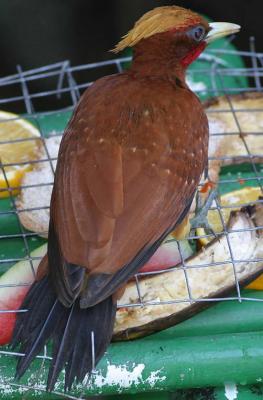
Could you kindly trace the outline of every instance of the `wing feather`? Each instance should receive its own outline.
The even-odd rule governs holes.
[[[188,207],[205,165],[207,149],[207,121],[205,116],[200,120],[201,106],[197,98],[193,107],[191,93],[184,90],[183,96],[190,96],[185,110],[179,107],[175,97],[171,102],[171,85],[165,86],[162,97],[157,93],[147,93],[147,100],[133,82],[131,91],[128,84],[124,87],[120,75],[114,86],[112,78],[104,79],[104,85],[92,87],[84,95],[62,141],[56,174],[51,207],[51,216],[58,238],[61,254],[66,264],[85,268],[89,277],[87,282],[99,282],[100,288],[96,293],[97,283],[85,286],[86,278],[82,290],[82,302],[87,305],[101,300],[105,293],[110,295],[115,290],[151,256],[169,231],[173,228]],[[80,287],[79,272],[75,279],[70,280],[67,268],[62,267],[56,277],[64,283],[57,289],[67,301],[75,296]],[[192,116],[196,111],[200,121],[198,129],[191,125],[191,120],[181,116],[187,113]],[[120,89],[127,91],[128,106],[120,95]],[[200,138],[194,139],[195,132],[199,132]],[[176,124],[171,122],[172,115],[176,120]],[[202,150],[199,155],[200,145]]]

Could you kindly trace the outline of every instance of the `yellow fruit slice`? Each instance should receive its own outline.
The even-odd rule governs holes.
[[[3,190],[3,189],[19,187],[24,173],[32,168],[32,164],[29,162],[37,159],[42,145],[39,132],[32,124],[15,114],[3,111],[0,111],[0,189],[0,198],[7,197],[12,193],[13,195],[18,193],[18,189],[10,190]],[[2,164],[15,164],[8,166],[2,166]]]
[[[263,275],[260,275],[257,279],[253,281],[247,286],[246,287],[247,289],[262,290],[263,290]]]
[[[221,220],[220,213],[223,219],[225,224],[227,224],[231,211],[238,210],[240,207],[240,205],[248,204],[252,202],[257,200],[262,193],[260,188],[256,187],[245,187],[245,188],[228,193],[221,196],[220,205],[221,203],[220,211],[216,209],[208,211],[208,221],[214,232],[219,233],[224,229]],[[212,235],[211,237],[204,237],[199,239],[200,244],[203,246],[209,243],[213,239]],[[205,235],[205,232],[203,228],[198,228],[196,231],[197,235],[200,236]],[[228,208],[222,208],[225,206],[232,206]],[[212,206],[216,206],[215,201]]]

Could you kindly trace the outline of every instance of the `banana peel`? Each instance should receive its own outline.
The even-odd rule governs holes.
[[[204,103],[210,127],[209,150],[209,159],[208,174],[210,181],[217,183],[219,178],[219,173],[222,166],[251,162],[251,156],[254,163],[258,163],[263,162],[263,142],[262,138],[263,122],[263,94],[258,92],[247,92],[240,94],[216,97],[209,100]]]
[[[263,271],[263,261],[254,261],[263,257],[263,235],[262,230],[257,230],[257,226],[262,226],[263,221],[262,204],[258,204],[254,207],[250,207],[232,213],[228,225],[228,233],[221,235],[204,247],[195,255],[186,260],[184,264],[171,269],[167,272],[146,278],[139,277],[140,299],[136,284],[129,282],[119,304],[114,331],[114,340],[126,340],[144,336],[169,327],[189,318],[193,315],[210,306],[215,301],[231,296],[237,298],[237,287],[243,287],[258,277]],[[228,243],[230,243],[231,250],[235,261],[235,266],[231,261],[231,257]]]

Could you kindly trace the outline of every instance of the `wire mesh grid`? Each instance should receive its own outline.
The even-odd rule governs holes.
[[[15,245],[19,242],[23,249],[18,257],[2,254],[0,258],[1,271],[7,270],[12,264],[26,259],[30,264],[33,277],[35,277],[34,263],[41,259],[31,254],[33,240],[48,232],[33,232],[26,229],[20,219],[22,213],[48,211],[49,203],[39,207],[20,207],[14,194],[16,190],[24,191],[34,188],[52,188],[53,179],[47,182],[27,184],[10,185],[8,171],[12,168],[30,165],[34,168],[46,162],[54,175],[56,158],[51,154],[47,144],[47,137],[60,137],[63,133],[63,129],[47,129],[42,122],[48,117],[68,119],[84,90],[92,84],[91,79],[113,72],[122,72],[130,62],[130,57],[72,67],[69,61],[61,62],[23,72],[22,66],[17,66],[17,73],[0,79],[0,108],[7,111],[19,113],[19,117],[9,116],[0,120],[1,123],[24,118],[31,122],[39,131],[41,136],[10,140],[1,139],[0,146],[12,143],[40,140],[43,150],[41,159],[25,160],[18,162],[1,163],[0,167],[6,186],[0,192],[9,192],[10,208],[0,210],[0,218],[15,218],[18,230],[14,233],[6,233],[1,229],[0,242],[4,243],[8,240],[13,240]],[[199,59],[205,63],[200,68],[189,70],[188,79],[195,92],[202,98],[223,95],[228,107],[217,110],[208,108],[206,113],[228,113],[233,116],[236,128],[233,132],[213,131],[212,136],[216,137],[227,136],[229,141],[237,134],[242,141],[246,152],[240,160],[250,165],[250,173],[242,177],[242,183],[250,182],[252,186],[257,186],[263,195],[263,173],[259,161],[263,161],[263,154],[251,152],[250,147],[247,141],[248,136],[263,137],[263,127],[244,133],[239,120],[242,113],[263,113],[263,108],[237,109],[232,97],[234,93],[255,92],[262,92],[261,80],[263,73],[263,53],[256,53],[254,39],[250,38],[250,51],[244,52],[226,49],[208,49]],[[237,266],[246,263],[255,263],[262,267],[263,257],[246,258],[244,254],[240,257],[232,244],[233,235],[239,235],[246,231],[260,231],[263,226],[251,226],[243,228],[232,228],[227,225],[224,218],[224,209],[237,209],[235,204],[222,205],[220,198],[221,188],[227,189],[228,185],[240,184],[240,175],[229,177],[225,174],[218,183],[218,194],[210,208],[218,213],[223,228],[216,239],[226,237],[227,251],[225,258],[218,261],[188,263],[184,258],[180,241],[177,242],[181,263],[169,269],[169,273],[181,270],[183,273],[187,296],[170,300],[150,299],[145,300],[142,294],[141,283],[146,277],[156,276],[162,272],[140,272],[136,275],[134,284],[137,289],[137,301],[119,304],[119,308],[124,309],[149,306],[164,306],[169,304],[182,303],[188,304],[216,301],[236,300],[240,302],[244,300],[263,302],[261,297],[248,298],[241,293]],[[231,295],[210,298],[195,296],[189,277],[189,270],[220,268],[225,265],[231,265],[233,277],[233,290]],[[246,66],[234,67],[227,63],[222,56],[240,56],[244,61]],[[234,157],[222,154],[210,157],[210,161],[232,162]],[[212,233],[206,234],[192,234],[187,239],[196,242],[201,239],[211,239]],[[204,86],[192,83],[197,81],[194,75],[205,76],[210,84]],[[10,356],[23,356],[19,353],[4,348],[0,354]],[[17,286],[17,284],[0,283],[0,290]],[[45,347],[44,353],[38,357],[44,361],[51,359]],[[17,313],[16,309],[1,309],[0,313]],[[260,198],[252,203],[259,204],[263,202]],[[91,337],[94,358],[94,337]],[[47,110],[43,109],[50,100],[50,105]],[[239,207],[246,207],[249,203],[242,203]],[[204,180],[200,185],[200,189],[206,185]],[[29,282],[24,282],[21,286],[29,286]],[[67,398],[77,398],[68,394]],[[240,161],[237,155],[235,161]],[[230,84],[228,78],[232,79]]]

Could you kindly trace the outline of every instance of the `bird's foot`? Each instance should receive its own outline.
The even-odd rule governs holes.
[[[217,235],[209,223],[207,215],[210,208],[213,202],[217,196],[217,190],[215,189],[211,189],[207,198],[204,202],[203,202],[199,192],[197,192],[196,199],[196,204],[195,215],[190,221],[191,231],[191,235],[198,228],[203,228],[207,234],[210,234],[217,238]]]

